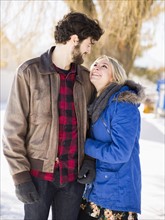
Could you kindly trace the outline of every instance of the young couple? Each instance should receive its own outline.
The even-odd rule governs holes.
[[[53,220],[69,220],[106,219],[137,220],[137,213],[141,212],[140,204],[141,188],[141,179],[139,155],[140,117],[138,107],[143,97],[143,90],[141,86],[132,81],[128,80],[124,70],[117,60],[105,55],[98,58],[91,66],[90,71],[81,65],[86,55],[90,54],[92,46],[102,35],[103,31],[98,22],[79,12],[71,12],[63,17],[58,23],[54,33],[56,45],[39,57],[27,61],[20,66],[14,79],[6,110],[4,125],[3,144],[4,153],[9,164],[15,187],[17,198],[24,203],[25,220],[47,220],[51,207]]]

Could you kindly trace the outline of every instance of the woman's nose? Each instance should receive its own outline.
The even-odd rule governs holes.
[[[94,66],[95,71],[96,70],[99,70],[99,67],[98,66]]]

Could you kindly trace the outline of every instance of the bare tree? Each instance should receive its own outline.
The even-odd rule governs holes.
[[[79,11],[87,14],[92,16],[93,18],[97,18],[105,31],[105,33],[97,45],[93,54],[88,61],[89,65],[92,61],[92,60],[101,54],[106,54],[112,56],[116,58],[121,62],[128,73],[131,69],[135,60],[136,56],[141,54],[142,50],[148,48],[152,46],[151,41],[149,43],[145,48],[141,46],[140,42],[142,37],[141,32],[142,25],[145,20],[157,15],[160,11],[164,10],[163,5],[156,3],[152,0],[121,0],[87,0],[65,0],[66,4],[69,6],[70,10]]]
[[[59,13],[57,13],[59,9],[60,2],[51,1],[43,0],[45,1],[40,0],[18,1],[15,0],[11,1],[1,1],[1,34],[1,43],[3,36],[7,37],[15,46],[17,50],[14,56],[16,56],[18,61],[17,65],[24,61],[24,60],[34,56],[35,55],[35,51],[44,48],[44,44],[47,45],[48,41],[51,45],[52,41],[54,44],[53,33],[53,29],[57,19],[58,19]],[[39,48],[36,48],[37,43]],[[50,35],[50,37],[47,36]]]
[[[64,0],[56,1],[40,0],[18,1],[12,0],[14,1],[1,1],[1,30],[2,36],[8,36],[9,31],[12,37],[8,38],[12,40],[17,49],[17,53],[13,56],[17,56],[17,60],[20,62],[26,58],[31,57],[34,53],[34,48],[39,47],[35,45],[38,43],[40,48],[50,40],[54,43],[53,34],[54,27],[57,21],[68,11],[77,11],[85,13],[95,19],[98,19],[105,32],[98,43],[94,47],[91,55],[85,63],[88,68],[95,58],[102,54],[106,54],[117,58],[123,65],[128,73],[133,65],[135,58],[142,53],[143,50],[152,46],[152,35],[155,34],[151,32],[149,37],[149,30],[145,35],[141,33],[142,25],[145,21],[157,16],[165,8],[161,1],[147,0]],[[148,45],[142,46],[140,40],[145,37],[147,39]],[[53,37],[48,38],[48,34]],[[66,7],[64,11],[64,6]]]

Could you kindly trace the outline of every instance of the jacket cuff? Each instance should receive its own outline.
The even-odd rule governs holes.
[[[19,173],[12,176],[13,180],[14,180],[14,184],[16,185],[27,182],[31,182],[32,180],[31,176],[29,172],[30,171],[25,171],[20,173]]]

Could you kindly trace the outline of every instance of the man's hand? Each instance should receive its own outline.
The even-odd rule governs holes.
[[[16,195],[19,200],[26,204],[34,203],[35,202],[39,200],[39,195],[33,183],[34,182],[27,182],[14,186],[16,187],[15,190]]]
[[[93,181],[95,178],[96,172],[95,163],[95,159],[91,158],[90,160],[89,156],[87,159],[84,159],[82,166],[78,175],[78,179],[77,181],[82,184],[88,184],[92,182],[93,182]]]

